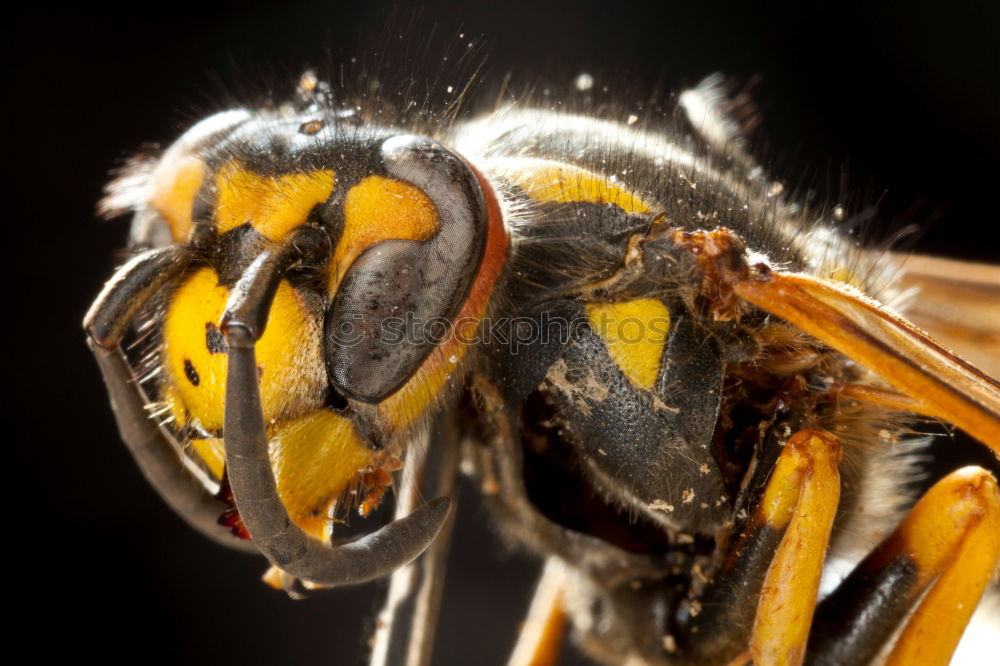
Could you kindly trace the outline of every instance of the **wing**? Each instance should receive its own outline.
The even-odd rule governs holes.
[[[913,255],[897,255],[891,258],[900,268],[899,286],[912,293],[911,300],[905,310],[907,318],[945,346],[951,349],[991,376],[1000,378],[1000,266]]]

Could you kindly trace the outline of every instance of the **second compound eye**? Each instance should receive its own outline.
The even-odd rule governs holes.
[[[346,194],[344,202],[344,228],[333,256],[336,291],[327,313],[325,338],[327,371],[333,385],[355,399],[378,403],[401,387],[425,361],[440,340],[429,332],[448,324],[466,298],[482,259],[487,223],[484,198],[475,174],[460,158],[429,139],[404,134],[386,140],[380,145],[382,173],[364,178]]]

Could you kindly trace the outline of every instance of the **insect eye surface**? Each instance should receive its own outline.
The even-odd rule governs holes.
[[[341,272],[351,256],[358,256],[344,273],[326,317],[326,362],[330,380],[339,390],[361,401],[378,402],[397,390],[425,360],[439,341],[434,331],[445,331],[463,302],[482,259],[487,220],[483,194],[473,171],[457,156],[429,139],[406,135],[389,138],[381,144],[381,161],[384,174],[365,177],[346,194],[343,210],[344,226],[334,257],[334,272]]]

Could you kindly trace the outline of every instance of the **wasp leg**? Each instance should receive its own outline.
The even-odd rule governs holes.
[[[748,639],[754,662],[761,665],[801,663],[808,637],[829,537],[839,500],[840,486],[838,466],[841,454],[838,440],[828,433],[804,430],[793,435],[784,446],[762,495],[746,525],[737,537],[714,583],[709,585],[700,600],[691,602],[680,619],[680,633],[684,651],[697,663],[716,663],[736,658]]]
[[[145,408],[149,401],[134,375],[128,361],[120,347],[121,341],[133,320],[157,291],[184,270],[188,263],[189,249],[183,246],[172,246],[146,252],[135,257],[120,269],[104,288],[85,317],[84,327],[89,336],[89,346],[94,354],[108,390],[120,434],[143,474],[167,504],[191,526],[217,543],[246,552],[257,552],[252,544],[234,536],[230,530],[217,523],[223,507],[183,463],[181,449],[171,434],[152,420]]]
[[[170,246],[148,251],[134,257],[118,270],[112,278],[108,281],[84,318],[84,328],[94,343],[105,349],[112,349],[118,346],[135,317],[146,305],[151,297],[165,284],[184,271],[190,259],[190,250],[185,246]]]
[[[554,666],[557,662],[564,637],[567,623],[563,597],[566,587],[566,574],[563,563],[555,557],[547,559],[535,590],[530,608],[507,666]]]
[[[829,386],[829,396],[834,399],[841,398],[860,401],[898,411],[916,413],[921,413],[923,406],[918,399],[904,393],[866,385],[837,382]]]
[[[395,571],[392,575],[385,603],[379,615],[369,666],[426,666],[431,663],[431,655],[443,588],[448,549],[454,518],[454,511],[433,543],[418,561]],[[443,415],[433,432],[433,446],[414,446],[409,450],[400,488],[397,494],[396,519],[402,519],[413,511],[422,496],[454,496],[456,491],[460,436],[457,425],[449,415]]]
[[[1000,459],[1000,383],[939,345],[925,333],[880,304],[858,294],[846,285],[810,276],[775,272],[760,263],[751,277],[739,279],[733,286],[734,292],[751,303],[786,320],[878,374],[897,389],[915,399],[919,404],[918,413],[941,418],[959,427],[988,446]]]
[[[404,518],[397,520],[351,543],[330,547],[312,538],[292,521],[278,494],[273,470],[268,455],[268,438],[264,422],[255,349],[257,339],[263,334],[279,275],[312,249],[297,246],[300,241],[296,234],[286,245],[260,255],[232,290],[222,322],[228,348],[228,354],[223,432],[228,476],[238,511],[254,543],[273,565],[303,581],[331,586],[366,582],[388,574],[413,560],[427,548],[441,529],[449,515],[450,499],[439,497],[426,503]]]
[[[950,474],[932,487],[919,501],[896,530],[863,561],[818,607],[810,647],[809,666],[868,663],[878,655],[919,599],[920,602],[900,633],[886,664],[914,664],[946,666],[990,578],[1000,564],[1000,494],[995,477],[980,467],[966,467]]]
[[[759,511],[769,526],[779,529],[786,525],[785,533],[768,569],[757,607],[750,645],[755,664],[798,664],[802,662],[809,632],[830,534],[839,502],[840,480],[838,466],[842,453],[837,439],[827,433],[801,431],[785,445],[791,455],[780,457],[774,473],[758,505]]]

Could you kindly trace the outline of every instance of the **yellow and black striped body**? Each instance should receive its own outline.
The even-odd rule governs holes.
[[[317,540],[331,543],[335,525],[356,507],[364,517],[378,506],[411,446],[444,417],[455,422],[468,443],[464,451],[507,535],[540,555],[567,563],[573,584],[563,603],[589,653],[608,663],[719,663],[739,657],[749,639],[756,595],[735,592],[740,576],[760,582],[788,522],[775,519],[764,504],[788,483],[797,499],[807,456],[831,439],[828,482],[843,490],[825,506],[835,539],[872,486],[871,471],[891,458],[870,446],[881,432],[898,431],[902,417],[883,406],[831,400],[830,385],[871,381],[871,373],[782,320],[733,296],[722,273],[752,265],[809,273],[878,295],[884,284],[879,272],[829,228],[782,197],[740,149],[675,116],[659,126],[624,124],[547,110],[507,108],[445,128],[410,132],[308,96],[284,107],[222,112],[193,127],[160,157],[114,184],[106,209],[135,211],[131,241],[136,253],[168,247],[172,263],[159,279],[155,252],[123,291],[149,300],[139,308],[118,297],[112,283],[99,300],[112,315],[88,315],[88,328],[97,346],[115,347],[114,322],[145,317],[154,332],[144,378],[152,412],[229,505],[225,524],[240,528],[227,487],[226,432],[235,423],[233,397],[260,407],[273,479],[290,521]],[[252,337],[258,381],[233,390],[227,327],[232,323]],[[717,599],[740,598],[731,610],[720,603],[699,618],[701,599]],[[817,580],[826,544],[810,543]],[[910,473],[900,465],[891,479],[874,479],[891,487]]]
[[[511,324],[494,338],[473,388],[482,409],[484,439],[494,447],[495,462],[481,473],[501,481],[492,503],[512,536],[541,553],[570,562],[577,573],[567,606],[591,653],[612,664],[637,656],[649,663],[685,663],[700,653],[669,617],[684,611],[719,567],[719,548],[742,522],[786,438],[801,427],[824,427],[853,443],[869,436],[872,422],[855,413],[860,429],[850,431],[836,407],[800,401],[807,384],[830,380],[853,381],[860,375],[756,312],[734,321],[711,321],[692,278],[700,271],[677,247],[673,233],[720,227],[735,230],[749,247],[792,269],[865,276],[859,260],[822,226],[806,226],[786,202],[767,196],[768,183],[753,179],[679,133],[668,137],[594,119],[538,110],[508,110],[458,129],[456,144],[491,176],[507,206],[512,247],[496,299]],[[728,625],[705,629],[725,636],[720,652],[699,657],[709,664],[734,653],[747,632]],[[864,465],[853,451],[847,482],[855,484]],[[678,637],[672,653],[663,645],[673,626]],[[779,368],[778,356],[809,359]],[[845,493],[844,508],[856,501],[856,487]],[[774,397],[787,390],[787,405]]]

